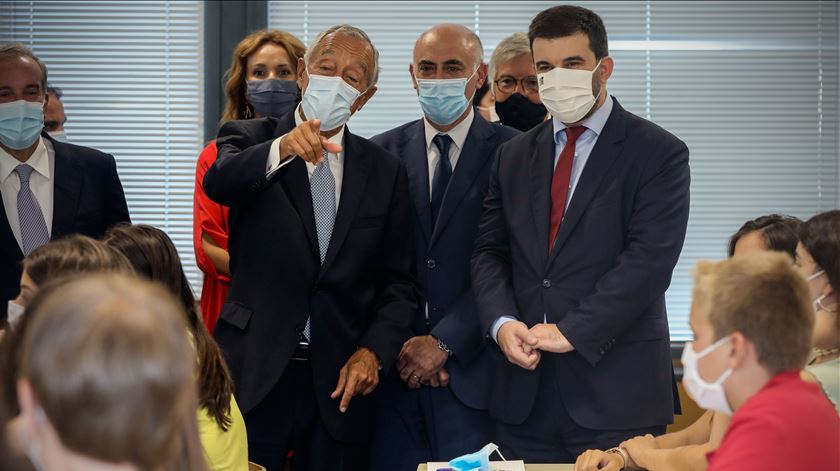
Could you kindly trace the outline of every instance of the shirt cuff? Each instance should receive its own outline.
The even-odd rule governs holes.
[[[498,343],[497,339],[497,335],[499,330],[505,323],[519,320],[513,316],[509,316],[505,315],[507,316],[502,316],[495,320],[491,327],[491,335],[493,340]]]
[[[285,135],[284,135],[277,138],[273,141],[269,151],[266,168],[266,179],[270,179],[278,170],[290,162],[293,158],[289,158],[281,162],[280,155],[280,144]]]

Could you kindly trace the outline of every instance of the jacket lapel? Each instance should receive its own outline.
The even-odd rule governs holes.
[[[283,189],[292,203],[299,217],[309,240],[313,253],[318,254],[318,247],[308,172],[305,161],[299,158],[294,158],[286,167],[275,173],[272,178],[279,178]],[[281,136],[295,128],[294,111],[280,118],[273,136]]]
[[[611,166],[622,150],[621,142],[625,139],[625,124],[624,111],[614,98],[613,110],[591,152],[573,193],[571,201],[561,224],[556,243],[549,259],[549,265],[553,262],[584,213],[587,206],[597,192],[600,183]]]
[[[536,147],[529,157],[530,187],[532,206],[537,242],[543,249],[539,252],[544,254],[543,262],[548,259],[549,241],[550,201],[550,189],[553,172],[555,145],[553,134],[553,125],[551,120],[541,124],[542,128],[536,139]]]
[[[496,141],[493,127],[476,115],[469,131],[451,179],[448,184],[442,203],[441,209],[432,234],[430,246],[434,244],[455,212],[459,204],[472,186],[481,170],[493,158],[489,153]]]
[[[326,271],[340,249],[352,223],[365,190],[367,178],[367,168],[368,164],[367,157],[363,152],[357,137],[350,133],[349,129],[345,129],[344,142],[344,165],[341,194],[337,213],[327,253],[321,271],[321,276]]]
[[[79,198],[84,176],[72,155],[71,146],[49,139],[55,151],[54,166],[52,170],[53,188],[53,215],[51,229],[51,239],[55,240],[60,237],[74,232],[74,223],[78,210]]]
[[[299,158],[294,158],[295,159],[286,166],[290,167],[281,172],[278,172],[281,176],[283,187],[296,210],[307,235],[311,247],[316,255],[318,252],[318,246],[310,186],[308,173],[305,161]]]
[[[432,226],[430,202],[428,161],[425,137],[425,128],[422,118],[413,126],[407,130],[404,136],[405,140],[401,145],[404,155],[404,162],[406,166],[407,176],[411,195],[421,230],[427,244],[429,244],[431,239]]]

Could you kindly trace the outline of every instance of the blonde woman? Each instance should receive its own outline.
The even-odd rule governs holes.
[[[282,31],[270,30],[256,32],[243,39],[235,48],[225,87],[227,100],[221,123],[230,121],[271,116],[277,117],[292,111],[299,100],[299,92],[297,86],[297,61],[305,54],[305,47],[301,41],[291,34]],[[200,155],[197,166],[194,197],[194,248],[198,265],[204,274],[204,280],[201,301],[201,313],[208,329],[211,333],[227,294],[230,279],[229,256],[227,251],[228,231],[228,209],[206,197],[203,184],[204,175],[218,157],[215,139],[207,145]]]

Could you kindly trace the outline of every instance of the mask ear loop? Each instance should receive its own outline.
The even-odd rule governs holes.
[[[475,76],[478,70],[481,66],[481,64],[479,64],[475,69],[473,73],[467,78],[467,83]],[[468,100],[468,105],[472,103],[478,90],[478,88],[476,88],[471,96]]]
[[[506,458],[501,453],[499,448],[497,448],[493,451],[500,456],[503,461],[507,462]],[[492,453],[491,454],[492,456]]]

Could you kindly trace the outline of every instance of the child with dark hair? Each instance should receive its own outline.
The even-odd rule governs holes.
[[[146,225],[118,225],[109,230],[104,239],[106,245],[125,255],[139,276],[158,282],[169,289],[179,300],[185,313],[189,332],[193,340],[198,359],[199,419],[199,431],[209,464],[214,471],[247,471],[247,440],[244,420],[233,395],[233,382],[221,351],[202,321],[198,306],[182,267],[178,253],[170,238],[162,230]]]

